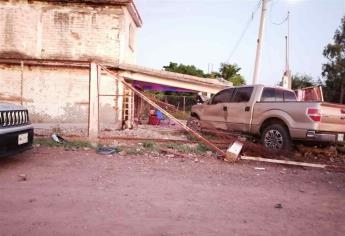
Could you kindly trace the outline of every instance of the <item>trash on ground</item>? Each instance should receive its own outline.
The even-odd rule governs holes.
[[[18,174],[19,180],[20,181],[26,181],[27,179],[27,178],[26,174],[20,174],[19,176]]]
[[[117,153],[120,151],[115,147],[99,147],[96,149],[96,153],[103,155],[111,155],[115,153]]]
[[[59,135],[55,133],[53,133],[51,137],[53,141],[54,141],[61,144],[67,143],[67,141]]]
[[[258,170],[265,170],[265,168],[263,167],[256,167],[253,169]]]

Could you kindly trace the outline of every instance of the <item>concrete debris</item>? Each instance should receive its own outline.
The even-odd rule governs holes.
[[[19,177],[19,181],[27,181],[27,175],[25,174],[21,174],[17,176]]]
[[[120,151],[118,154],[121,156],[126,156],[127,154],[127,152],[125,151]]]
[[[207,157],[211,157],[213,153],[212,151],[207,151],[206,154]]]
[[[137,138],[158,139],[162,139],[181,140],[185,140],[187,141],[188,139],[182,130],[170,126],[168,127],[144,125],[138,125],[138,127],[134,129],[122,130],[113,130],[105,132],[102,133],[102,137],[114,137],[118,136],[129,137]]]
[[[243,144],[237,141],[236,141],[227,149],[225,158],[224,160],[228,162],[235,162],[237,159],[242,149],[243,145]]]

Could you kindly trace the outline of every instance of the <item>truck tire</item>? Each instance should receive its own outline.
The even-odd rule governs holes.
[[[193,130],[197,132],[200,132],[201,130],[201,124],[199,119],[195,117],[190,117],[187,121],[187,126]]]
[[[291,139],[288,131],[283,125],[279,124],[272,124],[267,126],[264,130],[261,135],[261,141],[262,143],[265,147],[274,151],[289,150],[291,147]]]

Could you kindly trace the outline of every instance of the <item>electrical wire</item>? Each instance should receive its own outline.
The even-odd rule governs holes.
[[[279,22],[274,22],[272,19],[272,13],[274,5],[274,4],[277,2],[273,0],[271,4],[269,16],[271,24],[279,26],[280,25],[281,25],[287,21],[288,21],[289,17],[289,12],[287,15],[284,19]]]
[[[230,53],[226,61],[228,64],[229,62],[235,53],[243,39],[250,26],[254,19],[254,17],[261,5],[261,0],[259,0],[257,4],[253,10],[250,17],[249,18],[240,36],[236,42],[236,43]]]

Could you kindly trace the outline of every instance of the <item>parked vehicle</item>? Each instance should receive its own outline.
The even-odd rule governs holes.
[[[345,105],[334,104],[323,102],[300,102],[296,100],[296,95],[292,90],[288,90],[281,87],[269,87],[262,85],[255,85],[253,86],[244,86],[228,88],[221,91],[215,95],[206,103],[192,107],[192,118],[188,120],[187,125],[195,130],[199,130],[209,127],[210,125],[214,128],[245,133],[260,137],[263,144],[270,149],[276,150],[289,149],[293,140],[310,141],[326,143],[333,143],[344,145],[345,123]]]
[[[0,156],[5,156],[17,153],[31,148],[33,141],[33,127],[29,121],[29,117],[28,110],[21,106],[10,104],[0,103]]]

